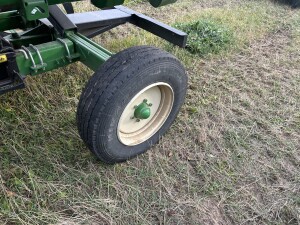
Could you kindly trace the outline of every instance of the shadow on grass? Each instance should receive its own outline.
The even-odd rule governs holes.
[[[289,5],[294,8],[299,8],[300,6],[300,0],[271,0],[274,2],[285,5]]]

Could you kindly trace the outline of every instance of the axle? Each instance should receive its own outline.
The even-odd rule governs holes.
[[[187,34],[151,18],[122,6],[125,0],[89,0],[94,5],[102,10],[82,13],[75,13],[71,3],[79,0],[0,0],[0,95],[18,89],[25,88],[24,79],[28,76],[33,76],[62,67],[75,62],[81,62],[92,70],[94,74],[87,84],[80,98],[76,117],[80,136],[90,149],[98,158],[108,163],[121,162],[134,157],[144,152],[160,140],[161,135],[165,133],[175,119],[183,102],[187,87],[187,77],[183,66],[173,55],[155,47],[147,46],[134,46],[115,54],[89,39],[126,23],[130,23],[164,39],[171,43],[180,47],[185,47],[187,40]],[[148,0],[152,6],[157,7],[175,2],[177,0]],[[63,3],[66,13],[57,5]],[[7,98],[14,98],[18,95],[7,95]]]

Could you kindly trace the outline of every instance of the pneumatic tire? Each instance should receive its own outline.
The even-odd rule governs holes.
[[[114,55],[97,70],[87,84],[81,96],[78,107],[77,114],[77,122],[80,135],[83,140],[92,152],[101,160],[110,164],[124,161],[145,152],[153,145],[158,142],[160,138],[168,129],[176,117],[184,101],[187,88],[187,78],[184,67],[181,64],[173,55],[154,47],[146,46],[137,46],[125,50]]]

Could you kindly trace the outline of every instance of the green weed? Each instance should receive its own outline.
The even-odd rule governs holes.
[[[226,50],[233,40],[233,35],[231,31],[225,26],[213,20],[205,19],[202,19],[188,23],[182,23],[174,25],[178,28],[182,30],[188,34],[189,36],[187,44],[187,48],[191,53],[196,54],[203,56],[211,53],[216,54],[223,50]]]

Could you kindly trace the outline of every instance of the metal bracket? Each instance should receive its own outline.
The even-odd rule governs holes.
[[[49,15],[49,11],[47,1],[43,0],[33,0],[35,1],[29,0],[22,0],[22,13],[24,16],[25,20],[29,21],[33,21],[38,19],[47,18]]]
[[[29,46],[35,50],[39,58],[41,64],[39,64],[37,65],[34,60],[33,56],[30,50],[24,46],[22,46],[22,49],[25,51],[20,50],[24,53],[24,51],[26,52],[30,59],[32,63],[32,66],[30,67],[34,72],[38,72],[39,69],[41,69],[45,70],[47,65],[48,64],[44,63],[40,53],[38,49],[39,48],[37,48],[31,44]],[[26,54],[25,57],[26,59]]]
[[[72,62],[72,59],[75,58],[71,56],[69,48],[67,44],[63,39],[59,38],[57,38],[57,42],[58,41],[63,44],[63,45],[65,48],[67,52],[67,56],[65,57],[70,61],[68,62]]]
[[[24,54],[25,59],[28,60],[28,58],[29,60],[28,55],[25,50],[21,49],[17,49],[16,52],[20,52]]]
[[[28,49],[24,46],[22,46],[22,49],[28,54],[33,66],[30,68],[33,69],[36,73],[38,70],[36,66],[35,62],[31,53],[29,49]]]
[[[39,50],[38,49],[38,48],[31,44],[29,46],[35,50],[39,58],[41,64],[40,64],[35,67],[38,67],[38,69],[42,68],[44,71],[45,69],[47,65],[48,64],[44,63]]]

